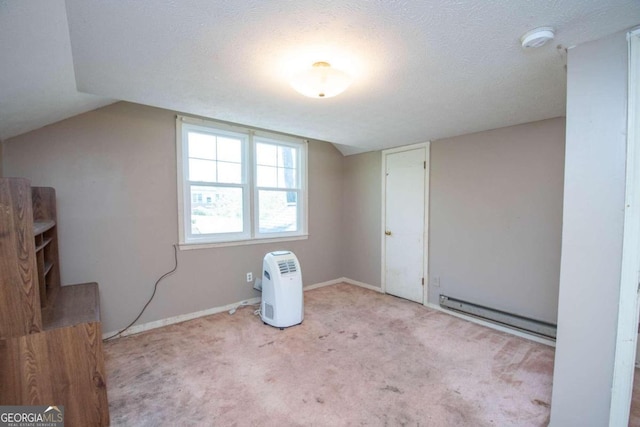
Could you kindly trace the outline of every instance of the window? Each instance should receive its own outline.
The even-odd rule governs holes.
[[[179,116],[177,120],[178,171],[180,214],[180,244],[201,244],[261,241],[265,239],[299,238],[306,235],[306,143],[301,140],[249,129]]]

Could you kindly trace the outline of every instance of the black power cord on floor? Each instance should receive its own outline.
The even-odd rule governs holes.
[[[108,337],[103,339],[105,342],[119,336],[127,330],[137,322],[140,318],[146,309],[152,301],[157,291],[158,286],[161,281],[168,276],[172,274],[176,271],[178,267],[177,245],[173,244],[174,252],[174,258],[175,264],[172,270],[165,273],[157,279],[154,285],[153,293],[142,309],[134,320],[128,325],[114,334]]]

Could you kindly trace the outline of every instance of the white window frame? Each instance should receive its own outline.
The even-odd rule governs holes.
[[[249,128],[207,120],[177,115],[176,120],[176,136],[179,246],[181,250],[275,242],[308,239],[308,204],[307,179],[308,175],[307,140],[263,131],[255,131]],[[242,139],[243,143],[243,159],[242,164],[243,184],[224,184],[188,181],[188,141],[187,134],[190,130]],[[216,187],[243,187],[243,232],[194,235],[190,234],[191,204],[191,194],[190,189],[192,185]],[[296,168],[298,185],[295,189],[257,187],[256,144],[260,142],[297,148]],[[298,231],[270,233],[259,233],[258,189],[297,192],[297,209]]]
[[[260,233],[259,222],[259,190],[271,191],[294,192],[297,194],[297,217],[302,219],[304,214],[303,203],[299,202],[304,200],[304,192],[303,183],[305,180],[300,172],[301,165],[306,164],[306,161],[303,162],[303,152],[307,152],[301,146],[299,142],[284,138],[274,139],[266,136],[262,136],[262,133],[257,133],[253,139],[252,146],[254,159],[258,158],[256,152],[258,143],[263,143],[278,146],[292,147],[296,149],[296,163],[297,167],[296,188],[268,187],[262,187],[258,186],[257,177],[257,161],[253,161],[253,172],[254,214],[254,234],[256,238],[272,238],[276,233]],[[281,237],[289,237],[299,235],[301,231],[297,230],[292,232],[281,232],[276,234]],[[299,220],[298,228],[302,226]]]

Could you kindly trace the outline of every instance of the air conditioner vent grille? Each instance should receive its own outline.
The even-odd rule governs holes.
[[[297,272],[297,267],[295,262],[294,259],[285,259],[287,260],[282,260],[278,261],[278,267],[281,274],[286,274],[293,273]]]
[[[269,319],[273,319],[274,315],[274,309],[273,305],[266,303],[264,305],[264,315]]]

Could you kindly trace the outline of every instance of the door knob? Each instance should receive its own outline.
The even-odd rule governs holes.
[[[385,231],[385,235],[390,236],[392,235],[391,231],[387,231],[389,230]]]

